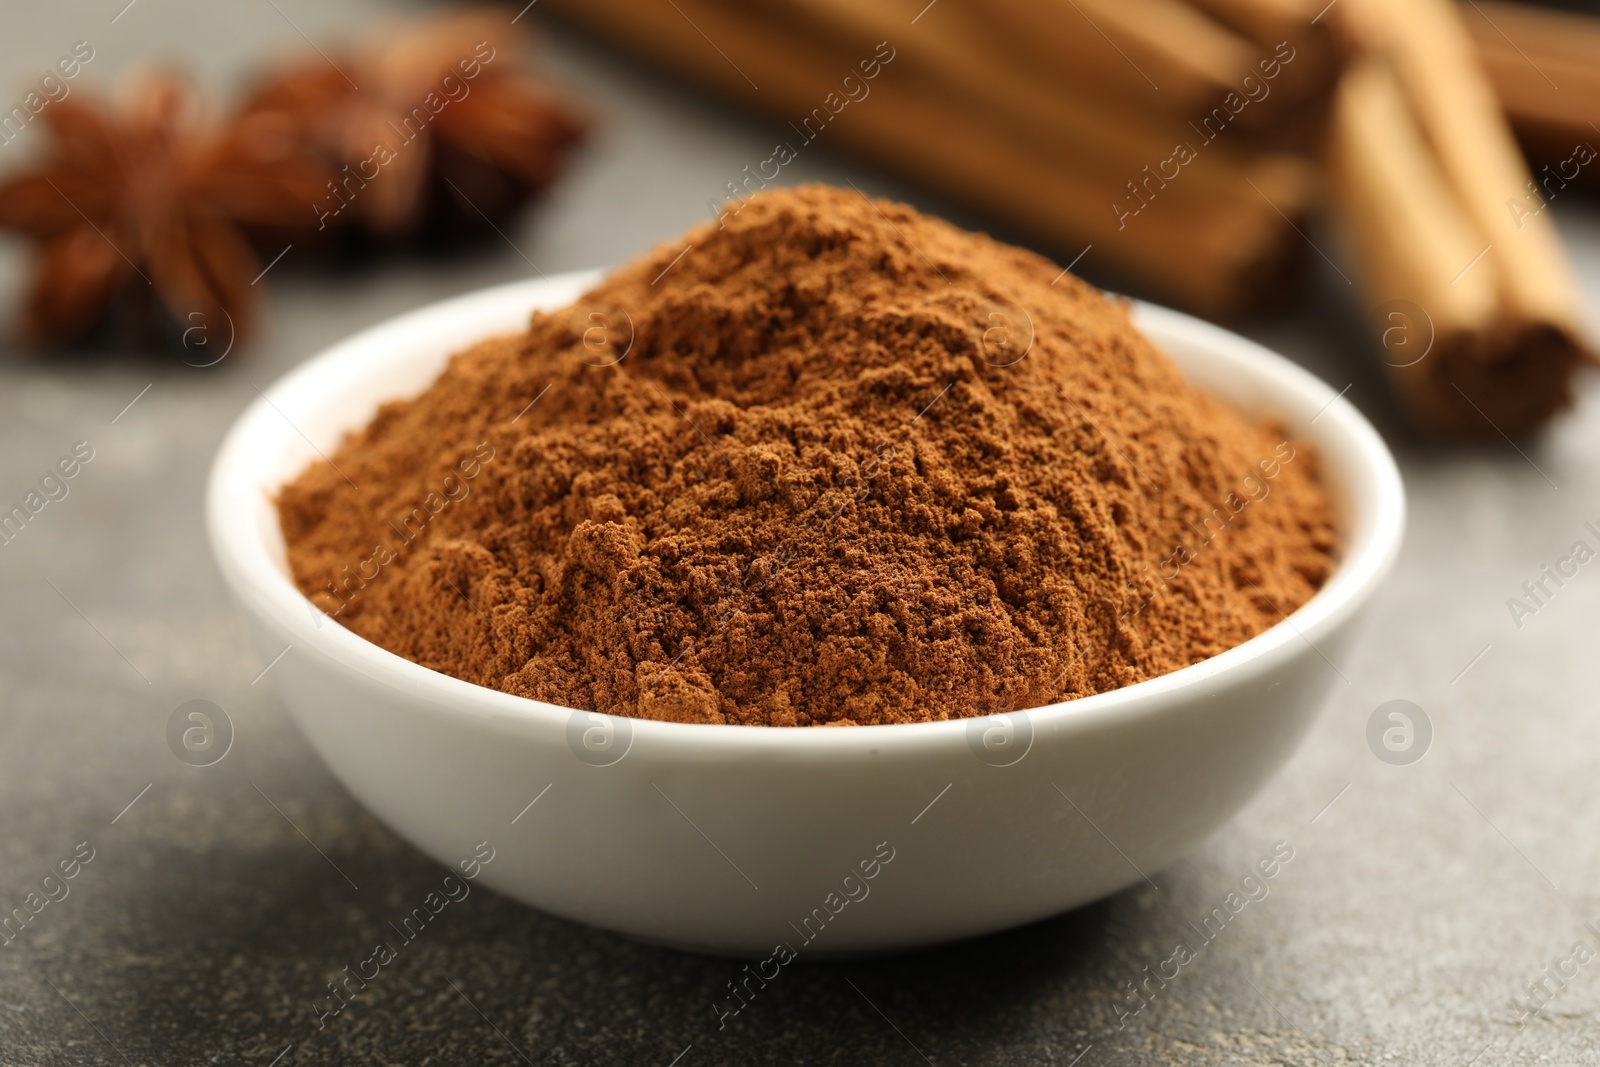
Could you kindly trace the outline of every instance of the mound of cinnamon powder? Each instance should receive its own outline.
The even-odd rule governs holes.
[[[472,682],[559,705],[680,722],[785,725],[904,723],[1035,707],[1144,680],[1215,655],[1265,629],[1312,596],[1334,565],[1331,515],[1308,447],[1199,393],[1131,326],[1127,310],[1040,257],[853,191],[809,187],[766,194],[613,273],[570,310],[533,314],[527,332],[467,347],[420,398],[385,405],[370,424],[283,489],[278,505],[295,582],[316,605],[362,636],[421,664]]]

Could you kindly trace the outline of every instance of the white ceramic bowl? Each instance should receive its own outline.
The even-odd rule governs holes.
[[[1063,912],[1141,880],[1214,831],[1256,792],[1299,743],[1337,675],[1359,610],[1390,571],[1402,535],[1404,504],[1399,474],[1380,438],[1356,410],[1315,377],[1247,340],[1167,309],[1138,306],[1137,323],[1198,384],[1246,411],[1273,412],[1317,448],[1335,503],[1345,553],[1334,576],[1310,602],[1255,639],[1187,669],[1116,691],[995,719],[835,729],[704,726],[607,718],[507,695],[434,672],[373,645],[317,612],[291,583],[271,494],[350,430],[364,424],[381,401],[420,393],[452,353],[477,337],[522,329],[531,308],[568,305],[599,276],[591,272],[492,288],[415,311],[355,335],[295,369],[247,409],[222,445],[211,474],[207,512],[212,547],[265,661],[290,646],[270,676],[300,728],[343,785],[406,839],[453,869],[487,840],[494,853],[479,882],[556,915],[658,942],[713,952],[767,956],[781,941],[804,957],[888,950],[984,934]]]

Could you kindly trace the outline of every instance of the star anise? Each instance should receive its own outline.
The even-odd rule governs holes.
[[[310,56],[262,84],[242,106],[246,116],[274,117],[301,130],[309,148],[321,154],[336,172],[307,210],[320,228],[355,221],[366,231],[387,238],[448,239],[494,226],[554,179],[570,147],[585,135],[586,121],[536,78],[530,62],[532,34],[492,7],[456,12],[391,28],[344,53]]]
[[[262,268],[246,234],[251,228],[305,227],[305,205],[321,191],[328,177],[324,162],[301,153],[289,127],[270,116],[254,116],[220,127],[199,117],[182,82],[170,75],[145,78],[113,108],[78,97],[53,103],[41,114],[51,137],[42,162],[0,184],[0,227],[25,234],[39,245],[38,267],[22,315],[24,340],[43,346],[71,343],[110,318],[120,340],[154,332],[189,345],[197,330],[215,339],[247,336],[255,325],[257,304],[251,284]]]

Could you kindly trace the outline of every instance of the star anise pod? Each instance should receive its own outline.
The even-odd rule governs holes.
[[[264,82],[242,105],[245,116],[274,117],[301,130],[310,149],[321,153],[336,172],[309,208],[320,228],[354,221],[367,232],[387,238],[446,240],[497,225],[555,178],[570,147],[584,136],[587,122],[537,78],[531,64],[532,34],[497,8],[464,10],[389,28],[346,52],[311,56]]]
[[[153,332],[189,346],[198,332],[213,346],[248,336],[256,322],[257,302],[252,284],[262,268],[246,232],[252,228],[305,227],[305,205],[320,192],[328,176],[324,162],[304,154],[282,121],[258,115],[219,128],[199,117],[181,80],[156,74],[141,82],[112,108],[80,97],[53,103],[41,114],[51,137],[42,162],[0,184],[0,227],[27,235],[39,245],[38,267],[24,308],[21,326],[25,341],[45,347],[73,342],[109,318],[120,341]]]

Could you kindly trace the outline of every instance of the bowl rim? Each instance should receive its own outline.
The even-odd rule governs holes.
[[[372,643],[319,611],[279,568],[259,535],[259,508],[272,507],[267,477],[244,475],[261,441],[300,433],[283,409],[302,407],[294,398],[310,394],[323,406],[346,394],[319,395],[319,387],[350,377],[353,366],[372,364],[363,381],[420,326],[518,309],[565,307],[604,274],[594,269],[502,284],[449,298],[391,317],[331,345],[287,372],[248,404],[225,435],[211,466],[206,489],[206,525],[214,557],[241,608],[291,635],[290,646],[327,664],[419,698],[445,714],[503,721],[508,719],[565,730],[573,714],[597,714],[498,691],[427,668]],[[1341,439],[1352,462],[1345,476],[1364,482],[1372,513],[1342,525],[1353,529],[1332,575],[1310,600],[1261,633],[1199,663],[1118,689],[1003,715],[1023,714],[1035,731],[1074,731],[1161,714],[1183,704],[1192,691],[1210,692],[1224,673],[1234,682],[1260,677],[1294,655],[1302,641],[1321,656],[1315,639],[1340,627],[1373,595],[1397,558],[1405,522],[1404,490],[1395,461],[1375,429],[1345,397],[1313,374],[1257,343],[1181,312],[1131,300],[1136,325],[1148,334],[1180,337],[1253,377],[1274,397],[1318,404],[1315,433],[1291,424],[1293,434],[1323,441]],[[855,726],[846,729],[683,723],[607,715],[631,724],[633,745],[689,746],[692,751],[726,754],[732,750],[840,753],[946,745],[993,715],[913,723]],[[1325,474],[1331,448],[1317,444]],[[1349,506],[1359,508],[1353,486]]]

